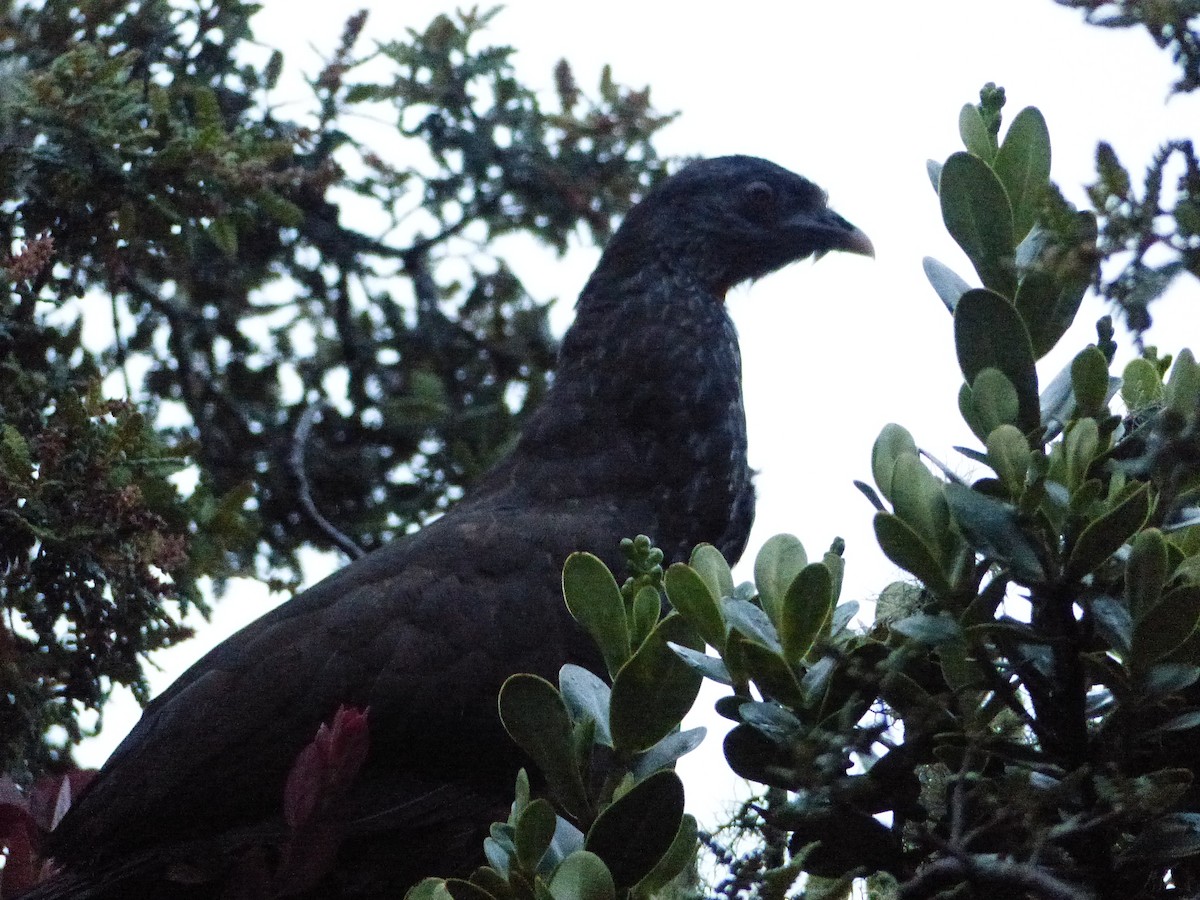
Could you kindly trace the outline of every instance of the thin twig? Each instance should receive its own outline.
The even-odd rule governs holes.
[[[907,900],[934,896],[938,892],[957,883],[968,882],[974,885],[1004,885],[1019,888],[1045,900],[1093,900],[1095,894],[1087,888],[1067,882],[1037,867],[990,856],[975,855],[959,857],[943,857],[922,868],[917,876],[900,886],[898,897]]]
[[[298,483],[300,504],[307,516],[337,547],[354,559],[360,558],[366,555],[366,551],[347,535],[342,532],[319,511],[312,496],[310,484],[306,473],[304,459],[306,446],[312,429],[321,412],[321,404],[313,404],[304,411],[296,427],[289,456],[289,466]]]

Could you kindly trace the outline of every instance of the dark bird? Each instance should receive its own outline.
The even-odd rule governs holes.
[[[560,588],[561,566],[572,550],[594,551],[615,568],[620,538],[648,533],[672,560],[685,560],[696,542],[713,542],[732,562],[743,553],[754,513],[737,337],[723,301],[729,288],[804,258],[836,250],[872,255],[868,238],[827,206],[825,193],[811,182],[761,158],[734,156],[694,162],[649,192],[617,230],[578,300],[576,320],[564,337],[552,388],[526,425],[516,448],[453,509],[426,528],[360,559],[244,628],[197,662],[154,701],[50,837],[53,856],[65,869],[61,888],[45,887],[37,896],[134,896],[132,885],[154,885],[148,896],[219,896],[212,884],[190,894],[166,878],[206,871],[204,861],[280,826],[284,781],[297,754],[342,704],[369,709],[370,752],[349,802],[353,833],[341,855],[368,854],[372,839],[392,867],[392,897],[423,875],[464,875],[482,862],[482,839],[490,822],[505,817],[520,756],[501,728],[495,708],[498,689],[509,674],[528,671],[552,679],[568,660],[602,672],[596,653],[564,608]],[[319,897],[356,895],[341,859]]]

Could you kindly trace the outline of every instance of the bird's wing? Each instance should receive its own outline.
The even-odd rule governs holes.
[[[87,859],[154,844],[163,845],[250,824],[281,805],[284,779],[297,753],[342,703],[368,708],[373,758],[387,754],[387,769],[405,772],[413,784],[390,787],[400,797],[442,777],[489,776],[488,754],[499,754],[502,769],[513,764],[495,714],[495,696],[505,676],[519,670],[553,676],[564,659],[589,656],[562,605],[559,581],[562,561],[569,552],[610,541],[614,528],[601,509],[537,510],[482,503],[462,506],[424,530],[365,557],[254,622],[202,658],[153,703],[55,834],[55,848],[68,858]]]

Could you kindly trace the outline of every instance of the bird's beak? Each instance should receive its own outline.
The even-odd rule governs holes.
[[[865,234],[839,215],[831,210],[824,208],[818,211],[799,214],[791,218],[787,224],[803,234],[814,247],[813,259],[818,259],[832,251],[840,251],[874,258],[875,252],[872,242]]]

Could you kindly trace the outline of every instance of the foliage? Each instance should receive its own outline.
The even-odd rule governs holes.
[[[313,116],[284,119],[272,99],[285,62],[253,41],[251,2],[53,2],[8,4],[0,21],[0,242],[8,252],[0,317],[0,540],[6,565],[0,593],[7,614],[0,638],[0,766],[22,779],[63,764],[84,730],[79,711],[99,708],[111,684],[129,684],[145,700],[144,655],[185,637],[182,615],[203,605],[198,580],[257,574],[278,589],[298,584],[297,551],[306,545],[358,554],[416,526],[443,508],[502,453],[544,388],[556,348],[546,325],[547,302],[529,296],[494,241],[521,234],[561,252],[573,236],[603,241],[617,218],[664,170],[651,139],[670,118],[653,110],[647,92],[621,87],[605,69],[595,96],[580,90],[565,60],[555,70],[558,97],[552,110],[516,77],[510,48],[483,43],[490,12],[438,16],[427,28],[365,47],[365,15],[353,16],[332,56],[312,82]],[[356,131],[366,119],[391,122],[367,137]],[[367,139],[394,142],[385,160]]]
[[[1147,351],[1113,376],[1114,332],[1107,317],[1097,324],[1098,338],[1042,389],[1035,366],[1067,332],[1099,262],[1094,215],[1072,209],[1050,183],[1050,133],[1038,109],[1022,109],[1002,135],[1003,91],[989,85],[959,116],[965,150],[930,168],[946,224],[985,287],[975,288],[940,262],[926,261],[931,282],[954,318],[954,341],[963,378],[958,409],[978,444],[959,449],[979,473],[968,480],[922,451],[906,428],[888,424],[872,450],[873,485],[858,485],[875,507],[876,536],[886,556],[916,580],[893,583],[880,594],[870,627],[852,626],[859,604],[839,601],[844,566],[840,539],[814,562],[794,536],[768,540],[754,562],[754,584],[736,585],[722,556],[708,545],[661,576],[671,622],[687,639],[668,644],[682,663],[731,690],[716,710],[735,723],[723,746],[732,771],[762,787],[738,826],[758,837],[749,853],[707,841],[728,875],[716,889],[722,895],[843,897],[864,877],[874,897],[965,896],[1111,898],[1190,896],[1200,890],[1200,801],[1195,790],[1193,744],[1200,715],[1200,365],[1186,349],[1172,361]],[[542,769],[561,812],[590,811],[578,749],[602,733],[627,754],[675,728],[684,712],[667,689],[674,675],[641,681],[636,709],[647,740],[621,745],[618,708],[648,627],[599,561],[573,556],[563,573],[568,606],[601,646],[614,680],[606,730],[545,684],[539,697],[501,697],[506,724],[519,704],[527,727],[510,730]],[[634,594],[656,611],[649,584]],[[716,653],[700,652],[697,636]]]
[[[1099,143],[1096,156],[1097,180],[1088,191],[1100,221],[1099,252],[1118,274],[1096,272],[1097,291],[1120,307],[1130,328],[1140,337],[1153,321],[1147,307],[1164,293],[1178,275],[1186,272],[1200,279],[1200,165],[1191,140],[1166,141],[1147,166],[1140,194],[1109,142]],[[1172,93],[1189,93],[1200,87],[1200,3],[1191,0],[1056,0],[1060,5],[1085,10],[1088,22],[1109,28],[1145,27],[1158,46],[1169,51],[1181,71],[1181,78],[1172,86]]]

